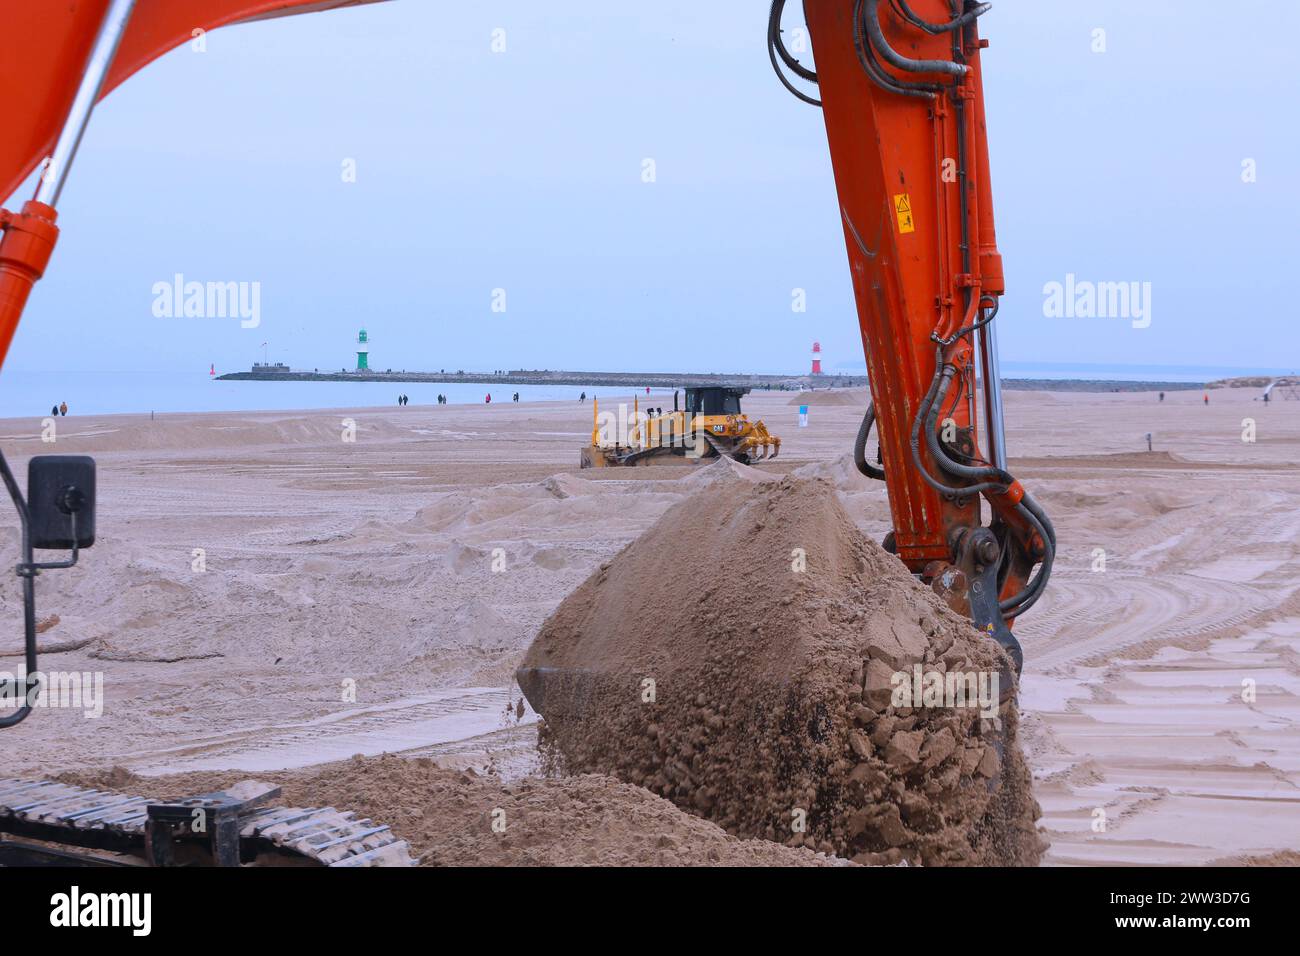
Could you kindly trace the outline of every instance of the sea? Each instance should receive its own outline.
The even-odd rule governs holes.
[[[581,394],[630,402],[631,391],[607,386],[555,385],[530,386],[459,383],[314,382],[220,381],[211,377],[206,368],[192,373],[144,371],[52,371],[6,370],[0,373],[0,418],[48,415],[52,406],[66,401],[70,414],[128,414],[315,409],[396,406],[399,393],[407,394],[412,405],[435,404],[438,393],[447,395],[451,404],[482,404],[489,393],[493,402],[510,402],[513,392],[519,391],[521,402],[577,401]],[[1267,376],[1295,374],[1297,369],[1159,365],[1108,365],[1081,363],[1002,362],[1003,378],[1164,382],[1204,382],[1222,378],[1256,375]],[[671,401],[671,390],[655,389],[651,393]],[[861,370],[846,366],[833,371],[861,375]]]

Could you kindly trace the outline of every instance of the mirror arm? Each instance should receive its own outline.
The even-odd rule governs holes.
[[[26,564],[20,564],[17,569],[17,574],[21,576],[33,576],[43,570],[49,570],[75,567],[79,554],[79,549],[76,528],[77,530],[76,511],[69,512],[71,529],[70,531],[72,543],[71,552],[71,557],[67,560],[55,562],[34,562],[29,559]]]

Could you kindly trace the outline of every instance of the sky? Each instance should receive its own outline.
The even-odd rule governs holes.
[[[372,368],[805,372],[816,339],[828,370],[862,368],[862,351],[821,114],[787,94],[772,74],[765,46],[767,4],[757,0],[663,0],[657,3],[398,0],[212,31],[202,52],[183,45],[126,82],[97,108],[60,203],[61,242],[17,333],[6,371],[232,371],[266,358],[303,369],[353,366],[356,330],[369,330]],[[1300,126],[1294,121],[1300,5],[1284,2],[997,0],[981,23],[995,210],[1008,287],[999,318],[1001,356],[1011,362],[1300,367],[1291,305],[1300,217]],[[1150,283],[1149,322],[1044,315],[1046,284],[1080,281]],[[159,284],[187,281],[257,284],[257,321],[161,315]],[[792,311],[792,289],[806,289],[806,312]],[[13,209],[34,189],[29,181],[5,204]],[[791,3],[785,26],[799,26],[800,5]],[[654,162],[655,182],[643,182],[646,159]]]

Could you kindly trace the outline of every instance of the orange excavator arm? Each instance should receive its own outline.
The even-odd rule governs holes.
[[[859,470],[887,484],[894,530],[886,543],[905,563],[1006,647],[1019,667],[1022,655],[1008,625],[1043,593],[1054,552],[1054,530],[1043,511],[1007,471],[994,321],[1005,283],[995,237],[981,70],[977,22],[991,4],[951,0],[805,0],[804,9],[816,69],[797,62],[784,45],[780,19],[786,0],[773,0],[768,39],[774,66],[792,92],[823,108],[872,396],[855,449]],[[873,425],[879,434],[879,465],[869,462],[865,447]],[[991,511],[989,526],[982,523],[982,501]],[[816,85],[817,95],[802,91],[800,83]]]

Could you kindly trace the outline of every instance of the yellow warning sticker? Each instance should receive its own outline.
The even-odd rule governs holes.
[[[911,233],[915,231],[915,227],[909,193],[895,194],[893,198],[900,233]]]

